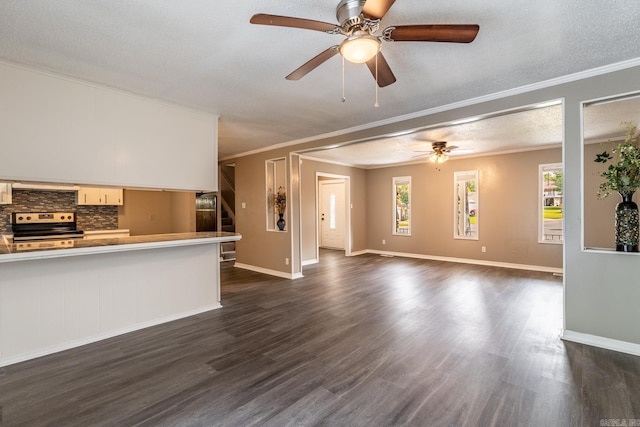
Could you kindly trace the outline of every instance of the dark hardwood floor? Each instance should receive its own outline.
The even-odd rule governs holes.
[[[640,422],[640,358],[559,340],[562,323],[562,280],[550,274],[370,255],[347,258],[341,252],[321,251],[321,264],[305,267],[305,277],[291,282],[223,265],[222,274],[224,308],[20,364],[0,368],[0,426],[215,426],[285,425],[368,426],[406,425],[417,426],[600,426],[602,422]]]

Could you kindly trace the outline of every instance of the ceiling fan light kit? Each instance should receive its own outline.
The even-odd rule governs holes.
[[[448,153],[459,148],[456,146],[448,146],[446,141],[433,141],[432,144],[432,150],[426,154],[429,155],[429,160],[437,166],[445,162],[449,159]]]
[[[434,25],[402,25],[387,27],[378,35],[380,21],[396,0],[341,0],[336,8],[336,18],[340,24],[334,24],[309,19],[263,14],[256,14],[249,21],[254,24],[288,27],[320,31],[335,35],[341,35],[346,38],[337,46],[330,47],[307,62],[287,76],[287,80],[298,80],[338,53],[346,60],[355,63],[366,63],[378,86],[385,87],[397,81],[381,50],[381,42],[402,42],[406,41],[429,42],[469,43],[474,40],[479,30],[479,25],[460,25],[456,24]]]
[[[377,38],[361,31],[356,31],[353,35],[343,41],[340,46],[339,51],[342,56],[349,62],[360,64],[368,61],[375,57],[380,50],[380,40]]]
[[[446,162],[449,158],[447,155],[441,152],[436,152],[438,153],[433,153],[429,158],[429,159],[432,163],[439,164]]]

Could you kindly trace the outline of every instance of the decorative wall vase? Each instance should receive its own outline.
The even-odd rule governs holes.
[[[640,223],[639,218],[638,207],[636,203],[632,201],[633,192],[621,194],[622,201],[616,206],[615,215],[615,223],[616,235],[615,239],[616,247],[616,251],[631,252],[638,252],[639,228]]]
[[[284,231],[286,223],[283,217],[284,215],[285,214],[281,213],[277,215],[279,215],[279,219],[277,221],[277,226],[280,231]],[[636,207],[636,214],[637,212],[637,205]],[[636,242],[637,244],[637,239]]]

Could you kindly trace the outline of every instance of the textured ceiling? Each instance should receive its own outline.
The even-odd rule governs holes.
[[[419,131],[410,134],[355,143],[327,150],[310,151],[303,154],[310,157],[362,167],[374,167],[388,164],[412,162],[426,162],[432,151],[432,143],[436,141],[446,141],[449,147],[457,147],[449,153],[450,157],[483,155],[487,153],[505,152],[546,147],[561,144],[562,140],[562,105],[556,105],[543,108],[532,109],[525,111],[468,121],[468,122]]]
[[[209,111],[220,115],[219,149],[221,157],[362,125],[601,66],[640,57],[640,9],[636,0],[618,0],[613,2],[538,0],[489,0],[474,2],[459,0],[397,0],[383,21],[382,27],[394,24],[441,23],[479,23],[480,34],[472,44],[418,43],[385,43],[382,50],[399,81],[379,91],[380,108],[374,108],[374,81],[364,65],[346,64],[346,102],[341,102],[341,62],[338,55],[299,81],[286,81],[284,77],[313,56],[341,40],[340,36],[296,29],[251,25],[248,19],[258,12],[335,22],[336,1],[315,0],[242,2],[151,0],[1,0],[0,5],[0,58],[6,60]]]
[[[302,153],[308,157],[367,168],[385,165],[415,162],[427,162],[432,150],[432,143],[436,141],[446,141],[449,147],[458,147],[447,154],[452,158],[473,156],[548,148],[561,145],[563,137],[562,118],[562,104],[546,106],[534,106],[515,112],[509,112],[487,117],[469,118],[462,123],[446,124],[400,136],[385,137],[351,143],[329,149],[310,150]],[[585,143],[595,143],[618,139],[625,135],[626,129],[622,122],[640,123],[640,96],[587,106],[584,111],[584,135]]]

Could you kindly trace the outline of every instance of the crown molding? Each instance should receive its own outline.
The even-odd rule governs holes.
[[[347,134],[393,124],[418,118],[505,98],[577,81],[631,68],[640,66],[640,57],[629,60],[615,63],[554,78],[494,93],[420,111],[390,118],[332,132],[285,142],[237,154],[220,159],[222,161],[251,155],[273,150],[340,136]]]

